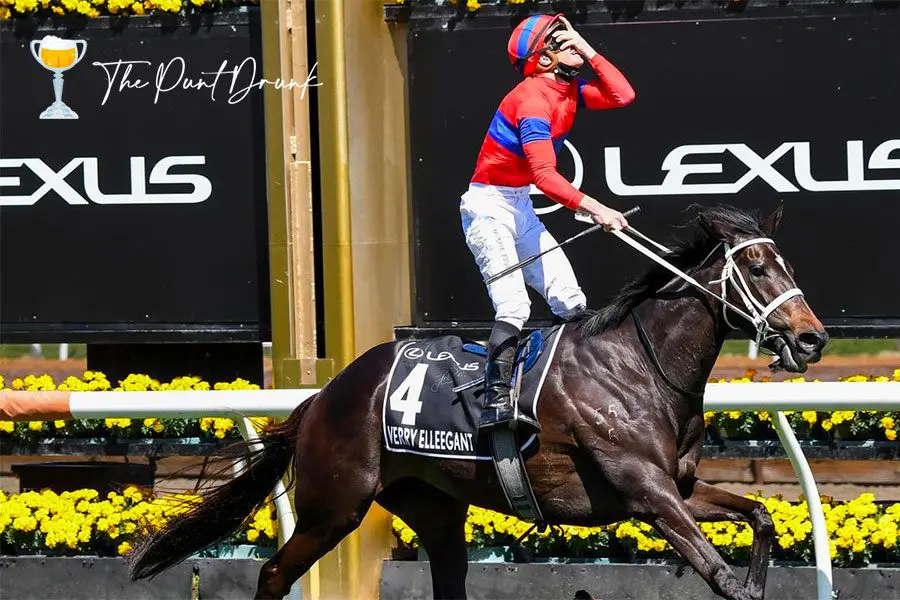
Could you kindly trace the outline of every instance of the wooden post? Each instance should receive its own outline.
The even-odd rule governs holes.
[[[274,86],[264,86],[268,195],[271,312],[272,317],[273,367],[276,387],[285,388],[316,384],[316,338],[315,283],[310,136],[309,95],[301,88],[279,89]],[[306,82],[310,72],[307,47],[306,5],[304,1],[276,0],[261,3],[264,77],[269,80]]]
[[[316,325],[315,245],[313,223],[309,93],[303,88],[282,88],[266,85],[264,90],[268,215],[272,344],[274,383],[276,388],[291,388],[317,384],[330,361],[317,360]],[[267,80],[304,83],[312,76],[308,58],[306,1],[267,0],[260,3],[263,53],[263,75]],[[301,580],[302,598],[317,597],[319,569],[315,565]],[[286,542],[279,533],[279,544]]]

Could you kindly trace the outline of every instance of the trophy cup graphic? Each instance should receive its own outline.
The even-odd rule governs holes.
[[[86,48],[86,41],[64,39],[49,35],[40,40],[33,40],[30,45],[32,53],[39,64],[54,73],[53,82],[55,101],[40,114],[40,119],[78,119],[78,115],[62,101],[63,85],[63,73],[76,65],[83,58]]]

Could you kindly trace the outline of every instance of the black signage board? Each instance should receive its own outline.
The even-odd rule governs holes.
[[[111,29],[106,19],[91,20],[77,31],[48,24],[30,32],[5,27],[0,34],[0,342],[256,342],[270,340],[265,166],[259,9],[231,11],[195,27],[185,24],[172,27],[148,18],[131,18],[123,29]]]
[[[897,233],[900,213],[900,10],[877,11],[870,5],[768,8],[741,13],[707,10],[644,11],[639,17],[616,21],[607,13],[586,14],[576,27],[589,42],[622,70],[636,90],[636,100],[626,108],[604,111],[580,109],[568,141],[558,154],[560,172],[587,193],[619,210],[640,206],[642,212],[631,221],[639,230],[662,242],[688,220],[690,204],[726,203],[767,214],[783,200],[786,215],[776,240],[815,312],[836,336],[900,336],[900,277]],[[414,10],[409,25],[409,91],[416,296],[413,328],[424,329],[490,325],[494,313],[474,260],[465,245],[459,217],[459,198],[467,189],[482,139],[501,99],[520,79],[507,60],[505,43],[519,18],[467,18],[451,27],[434,16],[417,20]],[[600,233],[574,241],[566,250],[592,307],[602,306],[626,283],[652,265],[649,260],[613,237]],[[539,193],[532,197],[546,227],[560,241],[589,226]],[[545,302],[531,289],[533,324],[551,318]],[[582,75],[594,78],[588,65]]]

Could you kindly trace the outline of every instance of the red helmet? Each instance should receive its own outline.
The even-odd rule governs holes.
[[[520,22],[512,33],[508,43],[508,55],[511,63],[522,75],[527,77],[535,72],[539,56],[547,47],[544,42],[553,25],[558,22],[562,14],[550,15],[542,14],[529,17]]]

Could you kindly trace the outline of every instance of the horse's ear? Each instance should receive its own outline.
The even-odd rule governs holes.
[[[783,201],[780,201],[778,207],[767,217],[763,220],[762,227],[763,231],[770,237],[774,235],[782,219],[783,213]]]
[[[733,233],[727,224],[712,219],[705,213],[701,212],[698,217],[699,224],[711,237],[720,242],[730,242],[733,235]]]

